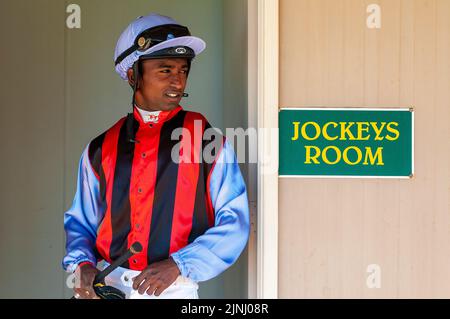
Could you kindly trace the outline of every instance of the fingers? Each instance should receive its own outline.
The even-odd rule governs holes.
[[[156,287],[156,289],[154,291],[154,295],[156,296],[160,296],[162,292],[163,292],[171,285],[169,284],[161,284],[160,286]]]
[[[136,290],[138,291],[138,293],[142,295],[146,293],[149,295],[153,295],[158,296],[162,294],[171,284],[159,278],[150,277],[149,279],[143,279],[145,280],[141,283],[140,283]]]
[[[142,272],[137,276],[132,278],[133,284],[132,286],[133,290],[138,290],[138,289],[141,284],[145,279],[145,275],[144,272]]]
[[[93,289],[83,288],[75,288],[74,291],[75,292],[74,297],[77,299],[100,299],[95,293]]]
[[[133,288],[134,290],[138,290],[138,289],[142,282],[143,282],[148,278],[152,278],[152,275],[156,273],[154,271],[150,269],[145,269],[147,270],[143,270],[138,276],[132,278],[133,284]]]
[[[160,278],[153,276],[151,272],[143,272],[138,276],[131,279],[134,281],[133,285],[133,289],[138,291],[138,293],[142,295],[146,293],[149,295],[153,295],[154,294],[158,296],[170,285],[165,284]]]
[[[138,291],[141,295],[147,292],[150,295],[155,294],[155,296],[158,296],[174,282],[180,273],[179,269],[175,262],[171,259],[167,259],[162,261],[158,262],[152,264],[144,270],[138,275],[136,277],[132,278],[133,282],[133,289]]]
[[[95,293],[93,287],[93,283],[96,275],[99,271],[95,267],[89,264],[85,264],[77,267],[76,272],[76,285],[74,288],[74,293],[75,293],[74,297],[78,299],[100,299]]]
[[[137,289],[139,294],[143,295],[143,294],[147,293],[148,295],[152,295],[156,288],[157,289],[159,286],[159,280],[156,278],[150,276],[150,278],[145,278],[143,282],[141,283]]]
[[[139,294],[143,295],[143,294],[147,292],[149,295],[153,294],[154,287],[152,287],[152,282],[150,280],[147,279],[139,286],[138,290]]]
[[[135,277],[132,278],[133,284],[133,288],[134,290],[138,290],[138,289],[141,284],[141,283],[145,281],[147,277],[151,277],[152,273],[150,269],[145,269],[147,270],[143,270],[140,274]]]

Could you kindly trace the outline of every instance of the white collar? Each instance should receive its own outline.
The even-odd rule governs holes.
[[[161,110],[157,111],[149,111],[138,108],[140,107],[135,106],[136,108],[139,112],[144,122],[145,123],[152,122],[157,123],[159,119],[159,115],[161,112]]]

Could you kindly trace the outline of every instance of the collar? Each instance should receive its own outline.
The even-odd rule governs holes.
[[[159,111],[150,111],[144,110],[136,106],[135,106],[144,122],[145,123],[151,122],[152,123],[157,123],[159,120],[159,114],[161,113],[160,109]]]
[[[182,110],[182,108],[179,104],[177,107],[171,110],[167,111],[148,111],[141,109],[134,105],[133,111],[134,117],[139,123],[144,125],[149,124],[157,125],[163,123],[168,120],[174,117],[178,112]]]

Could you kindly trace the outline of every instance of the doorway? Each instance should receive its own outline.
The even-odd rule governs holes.
[[[0,3],[0,38],[11,45],[2,47],[1,67],[9,77],[0,79],[1,133],[9,138],[2,141],[1,148],[5,155],[0,169],[4,180],[1,193],[0,208],[1,239],[0,252],[7,258],[1,258],[0,298],[69,298],[73,292],[66,286],[67,275],[61,268],[61,259],[64,253],[65,236],[63,228],[63,214],[71,205],[75,191],[77,166],[82,150],[90,140],[108,128],[129,111],[130,89],[114,72],[113,53],[118,36],[130,21],[141,15],[154,12],[170,16],[189,27],[192,33],[206,40],[207,48],[194,62],[187,89],[191,95],[180,103],[184,108],[204,114],[211,124],[225,131],[225,127],[241,127],[245,129],[248,125],[247,26],[247,1],[238,0],[150,1],[139,0],[126,2],[119,0],[90,1],[86,0],[75,1],[81,9],[81,29],[68,29],[66,25],[66,7],[74,1],[29,0],[5,0]],[[200,298],[249,298],[249,258],[255,254],[252,248],[247,248],[236,264],[219,277],[200,285]],[[241,168],[252,196],[249,168],[244,162]],[[21,39],[26,39],[27,50],[16,50],[22,47]],[[256,202],[250,198],[251,206]]]

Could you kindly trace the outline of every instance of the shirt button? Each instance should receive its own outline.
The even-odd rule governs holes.
[[[136,264],[137,262],[137,260],[135,259],[133,259],[133,263]]]
[[[149,124],[149,127],[152,128],[153,126],[153,124]]]
[[[136,229],[139,229],[140,228],[140,224],[138,223],[135,225]]]
[[[145,158],[146,157],[146,153],[142,153],[142,158]]]
[[[142,193],[142,189],[140,188],[138,188],[138,193]]]

